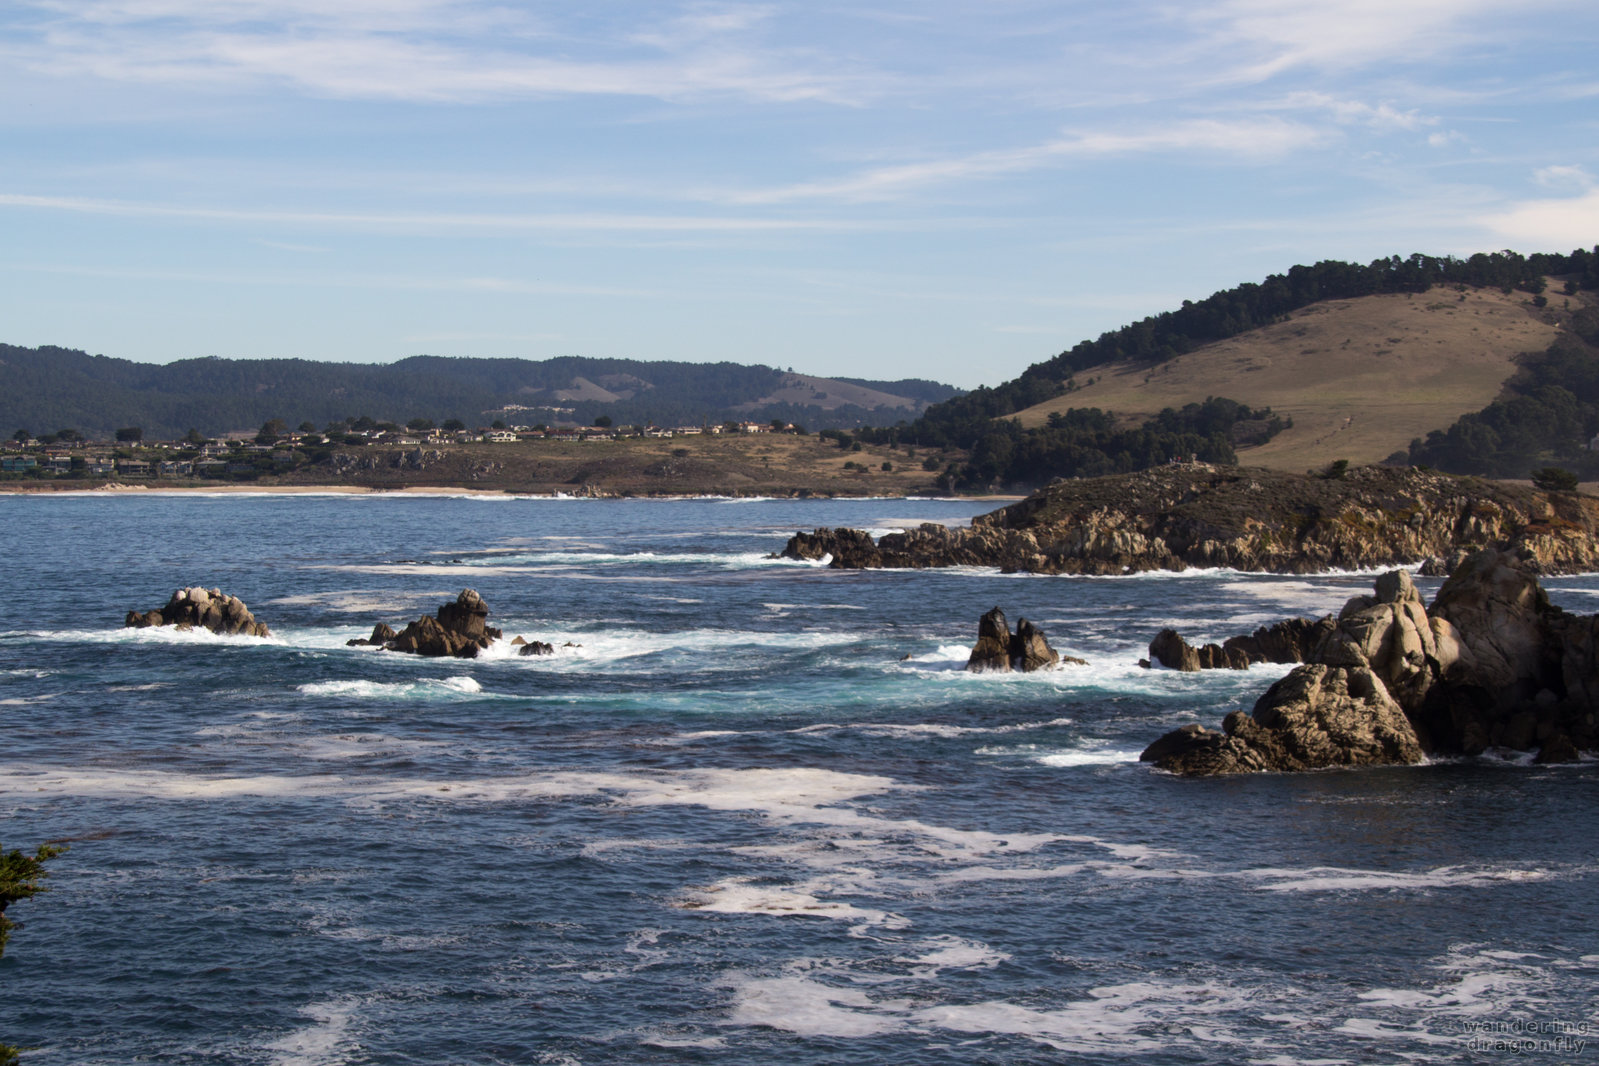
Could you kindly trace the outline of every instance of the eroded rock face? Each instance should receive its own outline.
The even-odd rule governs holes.
[[[139,628],[172,625],[180,629],[203,628],[219,634],[267,637],[271,635],[268,626],[257,621],[242,600],[213,589],[195,586],[176,590],[163,608],[146,612],[129,611],[125,618],[125,627]]]
[[[1019,619],[1016,632],[1012,633],[1002,610],[996,606],[982,616],[979,622],[979,637],[970,655],[966,669],[972,672],[1009,672],[1016,670],[1027,672],[1052,668],[1062,664],[1086,665],[1082,660],[1059,655],[1048,643],[1043,633],[1026,618]]]
[[[1143,758],[1175,773],[1204,774],[1417,762],[1430,752],[1477,754],[1492,746],[1538,751],[1541,761],[1559,761],[1599,745],[1599,617],[1574,617],[1551,605],[1529,569],[1537,563],[1499,551],[1484,551],[1463,561],[1427,610],[1405,571],[1388,572],[1377,580],[1374,595],[1351,598],[1306,663],[1271,686],[1251,711],[1229,714],[1220,733],[1195,725],[1171,732],[1146,749]]]

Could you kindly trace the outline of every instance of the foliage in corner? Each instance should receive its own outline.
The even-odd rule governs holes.
[[[15,924],[3,914],[9,904],[32,897],[48,889],[43,882],[48,875],[43,863],[65,851],[63,846],[44,844],[31,857],[18,849],[0,853],[0,957],[2,957],[10,932]]]

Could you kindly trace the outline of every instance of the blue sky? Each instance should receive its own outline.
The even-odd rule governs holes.
[[[206,355],[387,362],[415,354],[543,358],[564,355],[765,363],[819,374],[996,384],[1083,338],[1304,261],[1489,250],[1564,251],[1599,243],[1599,10],[1590,0],[1227,0],[1215,3],[950,2],[569,4],[427,0],[7,0],[0,16],[0,342],[60,345],[153,363]]]

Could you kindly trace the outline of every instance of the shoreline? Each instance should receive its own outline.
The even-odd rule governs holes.
[[[241,495],[430,497],[451,498],[617,501],[741,499],[802,502],[826,500],[902,500],[921,499],[1003,504],[1026,499],[1023,495],[932,496],[901,494],[845,494],[819,491],[805,497],[772,495],[758,492],[746,494],[708,493],[654,494],[590,494],[473,488],[462,486],[409,486],[389,488],[360,485],[271,485],[228,483],[212,485],[152,485],[111,483],[87,488],[62,488],[51,485],[35,487],[0,486],[0,496],[32,497]]]

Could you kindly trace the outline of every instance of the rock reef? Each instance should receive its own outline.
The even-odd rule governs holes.
[[[1099,478],[1060,481],[1015,504],[973,519],[969,529],[927,524],[875,540],[857,529],[821,529],[793,536],[779,555],[793,559],[829,560],[832,568],[915,568],[975,565],[1046,574],[1112,574],[1205,567],[1284,573],[1424,565],[1428,573],[1446,574],[1467,555],[1486,548],[1517,551],[1531,571],[1545,574],[1599,571],[1599,499],[1417,469],[1364,467],[1336,479],[1249,468],[1187,464]]]
[[[125,627],[141,628],[171,625],[181,630],[201,628],[223,635],[242,635],[256,637],[270,637],[270,630],[264,623],[258,622],[243,601],[217,589],[194,586],[175,590],[165,607],[145,612],[129,611],[125,618]]]
[[[1463,560],[1427,608],[1405,570],[1388,572],[1377,579],[1373,595],[1351,598],[1300,666],[1272,685],[1249,712],[1233,711],[1216,731],[1194,723],[1159,738],[1141,756],[1164,770],[1195,775],[1414,763],[1431,754],[1479,754],[1491,747],[1538,751],[1539,761],[1570,761],[1581,750],[1599,747],[1599,616],[1574,616],[1550,604],[1537,579],[1533,560],[1488,549]]]
[[[397,633],[386,624],[378,623],[370,638],[347,641],[349,645],[379,645],[385,649],[433,657],[476,658],[480,651],[502,636],[502,631],[486,624],[489,608],[475,589],[463,589],[455,601],[441,605],[435,616],[422,616]]]

